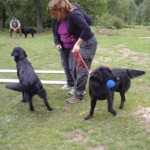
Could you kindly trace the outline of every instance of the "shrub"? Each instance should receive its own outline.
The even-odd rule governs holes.
[[[99,25],[105,28],[114,29],[120,29],[124,27],[125,25],[124,21],[121,19],[113,16],[107,13],[103,15],[98,19],[96,20],[98,20],[97,23]]]
[[[115,17],[114,16],[113,22],[113,26],[117,28],[115,29],[120,29],[124,27],[125,25],[124,21],[122,19]]]

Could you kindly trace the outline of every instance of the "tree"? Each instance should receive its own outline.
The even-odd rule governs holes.
[[[114,20],[110,18],[116,18],[115,19],[117,23],[122,21],[120,20],[122,20],[129,24],[134,24],[135,22],[135,17],[136,15],[136,20],[138,24],[150,24],[150,4],[150,0],[75,0],[70,0],[70,2],[74,2],[80,4],[81,9],[85,12],[90,15],[90,16],[93,20],[93,25],[95,24],[96,25],[101,24],[101,18],[104,19],[108,17],[109,15],[110,20]],[[50,27],[51,25],[51,20],[46,10],[47,5],[49,1],[50,0],[0,0],[0,26],[3,28],[8,28],[10,20],[13,16],[16,16],[20,21],[22,26],[28,26],[37,27],[38,32],[43,32],[44,28],[46,27]],[[109,25],[109,22],[107,18],[106,22],[107,20]]]
[[[0,12],[2,13],[0,13],[2,20],[2,30],[6,25],[7,18],[8,19],[10,19],[10,17],[7,17],[22,6],[21,5],[27,0],[22,1],[20,0],[1,0],[0,3]],[[9,13],[10,12],[12,13]]]
[[[126,22],[126,23],[130,24],[134,23],[136,19],[137,7],[135,4],[134,0],[108,0],[108,12],[112,15],[116,17],[120,18]]]
[[[136,5],[138,6],[142,3],[143,3],[144,0],[134,0]]]
[[[139,5],[136,18],[136,23],[139,24],[143,24],[144,21],[143,16],[144,11],[143,13],[144,10],[144,4],[143,3]]]
[[[138,10],[136,5],[134,1],[135,0],[130,0],[129,4],[130,2],[129,7],[129,11],[128,24],[132,24],[136,22],[136,20],[137,10]]]
[[[80,4],[82,10],[84,11],[89,15],[90,15],[93,20],[93,22],[97,23],[98,19],[103,13],[107,12],[107,0],[76,0],[75,4],[76,3]],[[75,2],[72,0],[70,0],[70,2]]]
[[[2,24],[1,23],[2,29],[4,29],[6,20],[6,10],[4,6],[4,1],[0,1],[0,21]],[[2,18],[2,19],[1,20],[1,18]]]
[[[0,13],[2,20],[2,28],[6,27],[8,24],[8,23],[13,16],[15,16],[20,20],[22,25],[25,26],[32,26],[36,25],[37,27],[38,32],[43,32],[44,28],[43,30],[42,18],[41,11],[42,13],[41,5],[40,1],[47,3],[47,1],[43,0],[10,0],[1,0],[0,3]],[[44,9],[46,9],[45,7]],[[33,7],[34,6],[36,7]]]
[[[144,0],[143,5],[144,5],[143,10],[143,17],[142,15],[143,19],[145,25],[150,25],[150,0]]]
[[[34,0],[35,5],[36,17],[37,21],[36,19],[37,24],[37,28],[38,32],[43,32],[44,30],[42,22],[41,9],[40,0]]]
[[[0,18],[2,18],[1,22],[2,22],[1,26],[3,30],[4,29],[6,22],[6,16],[7,18],[6,13],[6,7],[9,3],[10,4],[12,5],[12,1],[7,0],[5,1],[6,0],[1,0],[0,3]]]

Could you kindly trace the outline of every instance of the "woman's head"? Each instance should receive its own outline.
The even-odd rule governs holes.
[[[59,21],[62,20],[66,19],[70,11],[71,7],[71,5],[69,1],[67,0],[51,0],[48,5],[47,10],[50,15]]]

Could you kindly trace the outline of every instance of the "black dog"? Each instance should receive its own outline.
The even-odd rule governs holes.
[[[116,115],[116,111],[113,109],[114,93],[115,91],[120,93],[121,99],[121,103],[119,108],[121,109],[124,107],[124,103],[126,99],[125,96],[125,94],[130,87],[130,83],[132,78],[145,74],[145,72],[144,71],[129,69],[113,69],[111,70],[107,67],[99,67],[92,72],[89,79],[89,92],[91,100],[91,107],[89,115],[86,118],[85,116],[85,120],[87,120],[93,117],[94,111],[96,104],[97,100],[103,100],[107,99],[108,103],[108,111],[112,113],[114,115]],[[115,81],[115,86],[111,88],[108,88],[107,84],[108,80],[112,80]]]
[[[29,27],[31,28],[21,28],[22,33],[26,36],[24,37],[27,38],[27,35],[30,34],[31,34],[33,38],[34,36],[34,34],[38,32],[33,28]]]
[[[27,57],[26,53],[23,49],[19,47],[15,47],[13,50],[13,53],[12,51],[11,56],[14,56],[14,59],[16,63],[17,73],[18,78],[20,82],[21,83],[13,84],[6,85],[6,88],[16,91],[22,92],[23,100],[21,101],[25,102],[29,102],[29,106],[31,111],[35,110],[34,109],[32,102],[32,97],[36,94],[40,96],[44,101],[45,105],[46,105],[48,110],[51,111],[52,109],[49,105],[47,99],[46,92],[42,85],[42,84],[35,72],[32,66],[28,60],[25,58]]]

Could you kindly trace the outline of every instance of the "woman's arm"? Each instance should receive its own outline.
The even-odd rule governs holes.
[[[56,21],[57,20],[52,19],[52,31],[55,45],[58,46],[56,45],[61,45],[61,43],[59,35],[57,31],[57,25],[58,25]]]
[[[72,52],[76,52],[80,51],[80,45],[82,44],[83,40],[84,39],[79,38],[75,44],[73,48]]]
[[[78,30],[76,29],[75,28],[76,25],[81,31],[80,33],[80,37],[78,37],[86,41],[88,39],[90,39],[88,38],[93,36],[93,34],[90,28],[90,27],[84,17],[81,11],[79,10],[74,10],[70,12],[69,18],[71,22],[75,25],[74,28],[74,30]],[[73,28],[72,29],[73,31]]]

